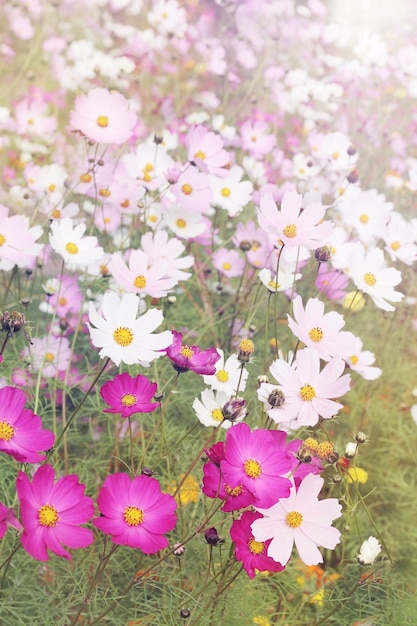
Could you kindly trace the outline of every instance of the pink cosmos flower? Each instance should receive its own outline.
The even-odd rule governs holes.
[[[17,518],[13,509],[6,506],[0,502],[0,539],[2,539],[7,531],[8,527],[12,527],[19,531],[22,530],[22,526]]]
[[[180,373],[183,373],[190,370],[198,374],[207,375],[212,375],[216,373],[215,363],[222,357],[214,347],[202,351],[198,346],[194,346],[182,345],[182,334],[176,331],[172,331],[173,337],[173,343],[166,349],[166,353],[173,364],[175,370]]]
[[[318,546],[333,550],[340,540],[340,531],[331,526],[332,521],[341,516],[342,507],[336,498],[318,500],[318,496],[324,482],[322,477],[312,474],[308,474],[301,483],[298,489],[293,484],[289,497],[281,500],[269,509],[256,509],[265,517],[255,520],[251,525],[255,541],[271,541],[267,550],[267,555],[277,562],[285,565],[290,558],[294,541],[300,557],[305,564],[309,566],[324,562]]]
[[[35,473],[31,483],[29,479],[23,472],[19,472],[16,484],[17,493],[20,501],[20,512],[24,531],[21,537],[21,542],[25,550],[35,559],[42,561],[49,560],[48,549],[59,556],[70,559],[72,555],[65,550],[62,544],[72,549],[84,548],[90,546],[94,539],[93,533],[88,529],[79,526],[87,523],[94,513],[94,507],[92,499],[84,494],[85,486],[79,483],[78,477],[74,475],[63,476],[54,483],[54,469],[48,465],[42,465]]]
[[[209,179],[207,174],[194,167],[187,167],[179,176],[175,183],[170,186],[168,197],[173,196],[174,204],[178,204],[185,209],[192,211],[197,210],[202,213],[208,212],[210,208],[210,203],[212,196],[212,192],[209,186]]]
[[[253,121],[249,119],[242,124],[240,132],[241,132],[242,146],[243,150],[248,151],[250,155],[256,157],[254,158],[262,159],[265,155],[270,153],[276,144],[276,136],[268,133],[268,125],[265,121],[260,119]]]
[[[83,300],[83,295],[76,276],[68,276],[63,276],[61,283],[58,282],[56,291],[53,293],[47,292],[47,299],[46,306],[42,306],[41,310],[47,310],[51,313],[55,311],[56,315],[62,319],[71,313],[75,314],[80,312]]]
[[[75,101],[74,108],[70,116],[70,124],[72,129],[80,132],[87,137],[97,142],[121,144],[129,140],[137,121],[136,113],[129,110],[128,102],[122,94],[97,87],[89,91],[87,95],[78,96]]]
[[[45,455],[39,451],[48,450],[53,446],[55,439],[54,434],[50,431],[42,428],[41,418],[30,410],[24,408],[26,397],[23,391],[15,387],[7,386],[0,389],[0,451],[7,453],[21,463],[39,463],[45,459]]]
[[[72,352],[71,351],[70,343],[67,337],[61,335],[57,337],[49,336],[39,337],[33,338],[31,347],[24,348],[21,352],[21,357],[30,359],[30,370],[36,372],[42,371],[42,375],[47,378],[55,378],[59,371],[66,370],[70,361]]]
[[[252,493],[240,484],[230,485],[225,481],[219,466],[215,463],[209,462],[204,464],[203,469],[203,477],[202,490],[205,495],[210,498],[218,498],[225,501],[220,510],[226,512],[236,511],[252,505],[253,501]]]
[[[288,315],[288,324],[291,330],[297,338],[303,342],[305,346],[316,351],[321,358],[327,361],[334,356],[340,356],[344,357],[351,352],[352,343],[356,337],[350,332],[345,332],[340,329],[345,325],[344,316],[334,311],[324,314],[324,304],[318,298],[309,298],[304,309],[301,297],[297,296],[293,302],[293,312],[295,321]]]
[[[35,242],[42,234],[42,230],[41,226],[29,227],[29,221],[28,217],[21,215],[13,215],[9,217],[9,209],[0,204],[0,269],[8,271],[16,265],[19,267],[24,267],[31,264],[34,260],[41,252],[44,246]]]
[[[242,275],[245,267],[245,262],[237,250],[229,250],[225,248],[220,248],[213,253],[212,258],[213,265],[222,275],[230,278],[237,277]]]
[[[231,527],[230,532],[231,539],[235,544],[235,555],[237,560],[242,562],[244,568],[248,575],[252,580],[255,576],[256,570],[261,572],[265,571],[276,572],[284,571],[285,567],[270,557],[267,553],[271,540],[264,542],[256,541],[253,536],[251,525],[256,519],[262,518],[262,514],[254,511],[245,511],[239,519],[234,521]]]
[[[321,245],[331,233],[333,226],[331,222],[322,222],[326,209],[320,202],[314,201],[305,206],[305,201],[301,195],[292,191],[287,191],[282,198],[280,209],[279,210],[271,194],[264,195],[261,199],[258,214],[258,220],[261,227],[274,238],[287,246],[303,246],[309,249],[314,249]]]
[[[181,257],[180,255],[184,252],[185,246],[180,240],[174,237],[170,239],[166,230],[159,229],[154,233],[148,232],[143,235],[141,241],[141,247],[148,256],[149,264],[157,263],[162,260],[167,261],[166,275],[175,278],[177,281],[189,279],[190,273],[183,270],[192,267],[195,259],[190,255]]]
[[[100,394],[106,403],[112,407],[108,409],[104,409],[104,412],[115,413],[120,413],[122,418],[126,418],[133,414],[151,412],[160,407],[160,403],[150,402],[156,392],[157,383],[151,383],[145,375],[139,375],[133,378],[127,373],[123,373],[115,376],[113,380],[108,381],[100,388]]]
[[[219,463],[225,482],[232,486],[241,485],[252,494],[254,504],[268,507],[280,499],[288,496],[291,483],[284,475],[291,471],[292,461],[285,445],[286,434],[281,431],[269,431],[260,429],[252,431],[246,423],[241,422],[226,432],[224,459]]]
[[[224,143],[221,137],[213,132],[208,131],[205,127],[201,126],[191,127],[186,139],[187,155],[188,160],[196,165],[203,172],[221,176],[228,174],[226,167],[230,161],[229,155],[223,148]]]
[[[168,540],[162,535],[175,527],[177,521],[175,499],[170,495],[162,493],[158,480],[144,475],[136,476],[131,480],[127,474],[117,473],[107,477],[99,493],[97,501],[101,516],[93,520],[93,524],[101,531],[112,536],[112,543],[138,548],[146,554],[152,554],[169,546]]]
[[[282,359],[275,360],[270,367],[270,372],[279,383],[277,389],[284,393],[285,401],[281,406],[271,408],[268,412],[269,417],[278,423],[287,422],[286,427],[294,429],[304,426],[316,426],[320,416],[324,419],[331,419],[344,405],[329,399],[341,397],[350,390],[350,375],[342,375],[345,368],[345,361],[339,357],[332,358],[326,366],[320,372],[320,358],[317,352],[308,348],[297,352],[295,365],[291,366]]]
[[[340,300],[344,298],[347,292],[346,288],[350,279],[343,273],[334,269],[326,269],[320,266],[315,282],[316,288],[326,296],[329,300]]]
[[[140,250],[131,250],[129,257],[128,266],[124,261],[121,254],[117,252],[113,254],[108,265],[109,270],[116,280],[118,284],[123,290],[145,296],[148,295],[156,298],[165,297],[170,290],[178,283],[175,277],[167,277],[168,267],[168,262],[163,260],[150,264],[147,254]]]
[[[54,133],[57,127],[57,121],[55,117],[46,115],[48,107],[47,103],[40,100],[32,100],[25,98],[18,103],[14,108],[14,113],[16,121],[16,129],[19,135],[30,134],[28,135],[48,136]]]

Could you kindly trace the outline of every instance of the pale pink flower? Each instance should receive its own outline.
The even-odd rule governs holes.
[[[220,248],[213,253],[212,258],[213,265],[221,274],[230,278],[237,277],[242,275],[245,267],[245,260],[242,258],[237,250],[229,250],[225,248]]]
[[[97,142],[121,144],[130,139],[137,121],[137,117],[134,111],[129,110],[128,102],[122,94],[98,87],[90,90],[87,95],[78,96],[75,101],[74,108],[70,116],[70,124],[72,129],[80,132],[88,138]]]
[[[250,155],[260,159],[267,154],[269,154],[276,144],[276,136],[268,133],[268,124],[263,120],[254,120],[256,121],[247,120],[242,125],[240,131],[243,150],[248,151]]]
[[[333,226],[331,222],[321,222],[327,209],[320,202],[314,201],[303,209],[303,196],[295,192],[285,192],[279,210],[271,194],[266,195],[261,197],[258,213],[258,220],[261,227],[276,241],[288,246],[303,246],[309,249],[316,249],[331,233]]]
[[[206,229],[206,224],[201,214],[194,211],[186,210],[179,206],[175,206],[168,209],[164,212],[164,221],[174,234],[181,239],[189,240],[198,237],[203,234]]]
[[[256,541],[265,541],[272,540],[267,550],[267,555],[283,565],[289,561],[294,542],[301,559],[308,566],[315,565],[323,562],[323,557],[317,546],[333,550],[339,542],[341,534],[339,530],[331,526],[332,521],[342,516],[342,508],[336,498],[331,498],[319,500],[318,496],[322,488],[324,481],[320,476],[310,473],[301,482],[298,489],[293,485],[288,498],[281,498],[278,502],[268,509],[256,508],[263,516],[252,523],[251,527]]]
[[[335,356],[339,356],[346,357],[350,352],[353,341],[356,337],[350,332],[341,331],[345,324],[344,316],[334,311],[324,313],[324,303],[317,298],[309,298],[304,309],[301,297],[297,296],[293,302],[293,311],[294,319],[288,315],[288,324],[293,334],[309,348],[315,350],[322,359],[328,361]]]
[[[221,137],[213,132],[208,131],[205,127],[201,126],[191,127],[186,139],[187,155],[188,160],[196,165],[201,171],[220,176],[226,176],[228,171],[224,168],[230,163],[230,158],[227,152],[223,148],[224,143]]]
[[[210,202],[212,198],[212,192],[209,186],[209,179],[207,174],[198,170],[194,167],[188,167],[185,171],[181,173],[176,182],[170,186],[169,192],[166,197],[169,198],[172,194],[175,203],[187,210],[205,213],[209,211],[210,207]]]
[[[315,426],[320,418],[331,419],[344,406],[338,402],[336,402],[331,398],[339,398],[348,392],[350,388],[350,375],[342,375],[346,365],[342,358],[333,357],[320,372],[320,358],[317,351],[306,348],[297,352],[295,363],[293,367],[281,359],[275,360],[270,367],[270,372],[278,383],[277,389],[284,393],[285,401],[281,406],[271,408],[268,412],[269,417],[278,423],[287,422],[286,427],[294,429],[304,426]]]
[[[57,121],[55,117],[47,115],[48,104],[40,100],[31,101],[28,99],[22,99],[14,108],[14,113],[16,121],[16,130],[20,135],[31,134],[42,136],[47,136],[52,134],[56,129],[57,125]]]
[[[347,272],[359,290],[370,296],[376,306],[386,311],[393,311],[396,309],[386,301],[397,302],[402,300],[404,294],[394,290],[394,287],[400,283],[402,279],[400,271],[392,267],[388,268],[385,261],[383,251],[377,248],[366,251],[363,244],[357,243],[351,245],[349,249],[349,255],[347,260],[348,268]]]
[[[383,238],[386,244],[385,249],[393,262],[399,260],[410,267],[417,259],[417,246],[415,242],[415,236],[412,228],[408,222],[398,213],[392,213],[391,218],[386,228]]]
[[[175,237],[169,238],[167,231],[160,229],[154,233],[150,232],[143,234],[141,241],[141,247],[148,256],[149,263],[151,264],[163,261],[167,261],[167,271],[166,276],[176,278],[177,281],[189,279],[190,273],[183,270],[192,267],[194,259],[191,255],[183,256],[179,256],[185,251],[185,246],[180,240]]]
[[[16,265],[19,267],[29,266],[41,252],[44,246],[35,242],[42,234],[42,230],[41,226],[29,227],[29,220],[26,216],[20,215],[14,215],[9,217],[9,209],[0,204],[0,269],[5,270],[10,270]]]
[[[137,146],[135,152],[130,152],[123,157],[123,162],[129,175],[134,179],[138,179],[145,188],[150,190],[154,190],[167,187],[167,178],[165,175],[168,170],[174,166],[174,161],[163,146],[152,143],[142,143]]]
[[[57,377],[59,371],[65,371],[69,364],[71,357],[71,349],[69,341],[66,337],[62,336],[59,337],[45,336],[43,337],[37,337],[33,338],[31,347],[25,347],[21,353],[23,359],[29,358],[30,362],[29,369],[36,373],[40,371],[45,378],[53,378]]]
[[[380,368],[373,366],[375,362],[375,357],[373,353],[369,351],[362,351],[363,343],[359,337],[354,337],[349,355],[344,357],[347,364],[351,370],[355,371],[366,380],[375,380],[381,375],[382,371]]]
[[[177,284],[176,278],[171,277],[167,277],[168,266],[168,262],[163,260],[150,264],[147,254],[140,250],[131,250],[127,265],[124,260],[121,253],[117,252],[113,254],[107,266],[110,272],[116,280],[120,288],[127,292],[131,292],[144,296],[148,295],[156,298],[165,297],[170,290]]]

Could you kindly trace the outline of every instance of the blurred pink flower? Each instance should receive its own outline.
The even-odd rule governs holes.
[[[42,235],[42,230],[41,226],[29,227],[29,218],[23,215],[13,215],[9,217],[9,209],[0,204],[0,270],[11,270],[16,265],[19,267],[24,267],[31,264],[34,260],[41,252],[43,248],[43,244],[35,243],[38,238]]]
[[[222,138],[213,132],[209,131],[204,126],[197,126],[190,129],[186,139],[187,155],[188,160],[196,165],[203,172],[221,176],[227,175],[228,171],[226,168],[230,161],[229,154],[223,148],[224,143]]]
[[[87,95],[81,95],[76,98],[70,117],[70,124],[72,129],[80,132],[87,137],[97,142],[121,144],[129,140],[132,135],[134,127],[137,121],[137,117],[134,111],[129,110],[128,102],[122,94],[98,87],[90,90]]]

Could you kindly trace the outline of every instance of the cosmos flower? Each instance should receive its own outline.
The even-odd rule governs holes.
[[[131,480],[127,474],[117,473],[107,477],[99,493],[97,501],[101,516],[93,520],[93,524],[101,531],[110,535],[113,543],[137,548],[147,554],[152,554],[169,546],[168,540],[163,535],[175,527],[177,520],[175,512],[177,506],[174,498],[170,495],[162,493],[158,480],[144,475],[136,476]]]
[[[42,235],[42,226],[29,227],[29,218],[23,215],[13,215],[9,217],[9,209],[0,204],[0,270],[11,270],[16,265],[19,267],[24,267],[30,264],[41,252],[43,248],[43,244],[35,243],[38,238]]]
[[[149,309],[144,315],[137,317],[139,305],[139,299],[134,293],[126,293],[120,298],[115,292],[109,291],[104,294],[101,307],[102,317],[98,313],[91,301],[89,307],[89,318],[92,325],[88,324],[90,335],[93,345],[101,349],[98,355],[102,358],[109,357],[118,367],[121,362],[128,364],[140,363],[145,365],[162,355],[160,351],[168,347],[172,340],[172,334],[169,330],[153,335],[153,331],[163,322],[163,313],[158,309]]]
[[[267,550],[267,555],[284,566],[290,558],[294,542],[301,559],[307,565],[315,565],[324,561],[318,546],[333,550],[340,540],[340,531],[331,526],[332,521],[342,515],[342,508],[336,498],[319,500],[318,496],[325,480],[319,476],[310,473],[301,482],[298,489],[293,485],[288,498],[282,498],[274,505],[267,509],[256,508],[264,517],[256,520],[251,525],[255,541],[265,541],[272,540]]]
[[[98,241],[96,237],[92,236],[83,237],[86,230],[86,224],[79,224],[75,227],[72,218],[67,217],[60,220],[52,221],[49,239],[52,249],[62,257],[68,269],[86,268],[89,264],[101,259],[104,253],[102,248],[97,245]]]
[[[10,386],[6,386],[0,389],[0,451],[7,453],[21,463],[39,463],[46,458],[40,451],[52,449],[56,436],[50,431],[42,428],[41,418],[30,410],[24,408],[26,401],[25,393],[20,389]]]
[[[70,124],[72,129],[80,132],[87,137],[97,142],[121,144],[129,140],[137,121],[137,117],[134,111],[129,110],[128,102],[122,94],[98,87],[90,90],[87,94],[80,95],[75,99],[74,108],[70,116]]]
[[[84,494],[85,486],[80,484],[76,475],[63,476],[54,482],[55,473],[53,468],[48,465],[42,465],[35,473],[31,482],[24,472],[19,472],[16,484],[17,493],[20,501],[20,512],[24,531],[21,537],[21,542],[25,550],[35,559],[42,561],[49,560],[48,549],[59,556],[69,559],[73,558],[62,545],[75,549],[88,547],[94,540],[93,532],[79,526],[87,523],[94,513],[94,507],[92,499]]]
[[[139,375],[133,378],[127,373],[123,373],[115,376],[113,380],[108,381],[100,388],[100,394],[104,400],[111,408],[104,409],[104,412],[115,413],[119,413],[123,419],[133,414],[138,413],[152,412],[160,406],[159,402],[150,402],[157,390],[157,383],[151,383],[145,375]]]
[[[242,562],[244,568],[250,579],[254,578],[257,570],[262,572],[265,571],[277,572],[285,570],[284,566],[277,562],[267,555],[267,551],[271,540],[264,542],[256,541],[253,536],[251,525],[256,519],[263,518],[260,513],[252,511],[245,511],[240,518],[234,521],[230,529],[230,535],[232,540],[235,544],[235,555],[237,560]]]
[[[371,536],[362,543],[359,554],[357,556],[358,562],[363,565],[373,564],[376,558],[381,552],[381,545],[375,537]]]
[[[230,397],[236,394],[238,389],[242,393],[245,389],[248,376],[248,372],[242,365],[235,354],[230,355],[227,359],[225,359],[223,350],[219,349],[218,350],[220,357],[215,366],[216,370],[214,374],[210,376],[204,376],[203,379],[205,384],[210,386],[212,390],[222,391]]]
[[[176,331],[172,331],[173,337],[173,343],[166,349],[166,353],[177,372],[183,373],[190,370],[198,374],[207,375],[212,375],[216,373],[215,363],[220,359],[220,355],[214,347],[206,350],[202,350],[197,346],[182,345],[182,334]]]

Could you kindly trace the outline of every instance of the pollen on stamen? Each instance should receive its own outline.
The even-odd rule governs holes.
[[[284,236],[290,239],[295,238],[297,234],[297,228],[295,224],[290,224],[285,227],[284,226],[283,232],[282,230]]]

